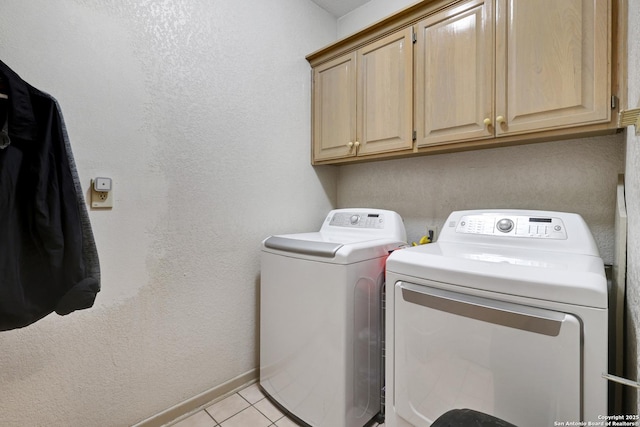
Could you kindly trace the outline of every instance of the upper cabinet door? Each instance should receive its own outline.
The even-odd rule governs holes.
[[[413,60],[412,29],[409,27],[385,37],[358,50],[358,127],[357,134],[359,139],[358,156],[412,148]]]
[[[492,119],[494,86],[493,81],[494,52],[492,0],[474,0],[436,14],[425,19],[417,24],[415,105],[415,122],[418,147],[442,144],[448,142],[493,137]]]
[[[611,81],[609,61],[610,55],[610,0],[497,0],[496,53],[496,136],[502,135],[557,128],[589,123],[606,122],[610,120],[610,93]]]
[[[313,160],[321,160],[354,156],[357,150],[356,143],[356,53],[350,53],[318,66],[313,70]]]

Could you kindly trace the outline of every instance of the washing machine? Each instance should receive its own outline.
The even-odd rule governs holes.
[[[401,217],[394,211],[370,209],[338,209],[330,212],[318,232],[271,236],[263,241],[261,257],[260,312],[260,386],[270,399],[301,424],[317,427],[362,427],[381,412],[381,393],[383,379],[381,295],[384,281],[385,262],[390,252],[406,244],[406,233]]]
[[[427,426],[448,410],[465,408],[494,416],[520,427],[566,425],[587,425],[589,421],[600,422],[607,413],[607,385],[601,374],[607,372],[607,286],[603,263],[588,227],[579,215],[558,212],[512,210],[454,211],[448,218],[436,243],[396,251],[387,259],[386,352],[386,423],[388,427]]]

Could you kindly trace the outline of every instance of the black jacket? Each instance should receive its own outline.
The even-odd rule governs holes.
[[[0,135],[0,331],[27,326],[54,311],[61,315],[77,310],[91,307],[100,288],[99,262],[87,211],[60,109],[55,99],[26,83],[0,60],[0,77],[3,87],[0,91],[8,95],[8,99],[0,99],[0,129],[4,129],[4,135]]]

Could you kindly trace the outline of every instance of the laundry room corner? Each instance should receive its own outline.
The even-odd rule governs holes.
[[[624,377],[637,383],[640,372],[640,124],[622,129],[615,118],[623,106],[640,109],[640,0],[546,0],[542,9],[539,0],[163,0],[3,0],[0,9],[0,59],[37,90],[55,97],[63,115],[100,260],[101,288],[92,307],[62,316],[53,312],[29,326],[0,332],[0,427],[57,426],[70,427],[193,427],[188,420],[205,420],[199,427],[233,427],[244,410],[277,409],[278,419],[261,412],[263,425],[282,427],[288,418],[318,427],[384,426],[393,427],[428,424],[418,413],[404,419],[414,403],[404,391],[416,391],[424,410],[467,371],[482,411],[492,415],[494,400],[513,420],[522,421],[533,406],[563,408],[554,414],[537,409],[536,419],[579,422],[612,414],[605,349],[611,350],[611,300],[606,299],[607,265],[617,264],[616,214],[619,179],[623,176],[627,218]],[[472,115],[472,125],[423,117],[445,129],[478,127],[485,135],[459,133],[445,141],[420,142],[420,117],[425,105],[435,105],[440,118]],[[497,92],[511,86],[525,101],[523,112],[540,100],[547,110],[529,119],[530,129],[516,128],[497,103],[514,104]],[[520,3],[536,14],[519,13],[520,25],[532,45],[515,53],[501,52],[509,27],[500,22]],[[444,14],[468,20],[464,27],[443,27],[439,54],[424,42],[423,22],[442,23]],[[429,55],[445,77],[465,69],[458,78],[429,81],[443,91],[427,97],[423,77],[438,73],[420,69]],[[550,51],[553,73],[542,73],[525,61],[500,70],[503,59],[543,57]],[[93,182],[97,177],[110,179],[109,208],[91,205]],[[403,149],[391,149],[382,109],[401,122]],[[0,137],[0,161],[10,134],[6,82],[0,77],[0,113],[7,113]],[[328,77],[338,82],[322,93],[316,71],[333,62],[350,64]],[[640,392],[624,386],[622,413],[640,415]],[[223,420],[210,409],[230,396],[244,407]],[[400,34],[393,50],[365,61],[366,52]],[[466,86],[478,83],[490,113],[472,105],[473,91]],[[384,149],[367,153],[367,145],[373,128],[381,131]],[[459,65],[454,57],[482,63],[482,73]],[[315,147],[343,150],[345,156],[316,156]],[[429,424],[452,406],[446,401],[429,414]],[[348,128],[353,135],[343,139],[317,136]],[[515,77],[522,68],[535,75],[527,85]],[[556,32],[535,30],[548,23],[553,7]],[[411,246],[432,229],[435,242]],[[499,369],[486,383],[488,370],[467,370],[475,365]],[[572,110],[574,122],[566,123],[559,110]],[[481,323],[498,312],[509,320]],[[455,337],[465,351],[449,352]],[[392,101],[397,92],[406,107],[398,109]],[[601,117],[589,117],[592,100]],[[421,357],[429,369],[414,368]],[[539,122],[558,119],[549,129]],[[316,103],[318,92],[330,102]],[[371,103],[381,108],[367,116]],[[334,10],[353,9],[340,17]]]
[[[605,264],[614,263],[616,191],[619,173],[625,175],[628,220],[626,332],[625,354],[626,364],[625,377],[637,380],[640,368],[638,332],[640,328],[640,251],[638,245],[640,229],[640,174],[640,151],[634,127],[630,126],[623,132],[611,135],[558,140],[515,146],[339,166],[337,208],[353,206],[374,206],[398,211],[404,219],[408,241],[418,241],[428,230],[442,226],[450,212],[461,209],[539,209],[578,213],[586,220]],[[640,71],[640,4],[624,1],[620,5],[628,25],[628,38],[621,42],[622,55],[628,54],[628,108],[640,108],[640,81],[637,77]],[[412,5],[411,1],[395,2],[387,8],[387,1],[373,0],[338,20],[338,34],[346,36],[389,15],[396,10]],[[627,386],[625,412],[631,414],[640,413],[640,398],[635,389]]]
[[[428,227],[441,226],[451,211],[462,209],[508,208],[553,210],[580,213],[589,225],[605,262],[610,264],[613,259],[615,198],[618,173],[624,173],[624,133],[527,145],[442,154],[379,162],[339,166],[337,207],[368,206],[397,210],[403,217],[409,241],[418,241],[426,232]],[[372,0],[338,20],[338,35],[346,36],[399,10],[416,3],[410,0]],[[630,50],[637,49],[630,43]]]
[[[627,127],[626,143],[625,194],[628,220],[627,251],[627,296],[625,361],[625,377],[630,378],[637,378],[640,371],[640,277],[640,139],[634,126]],[[637,42],[640,38],[640,4],[635,1],[628,1],[628,98],[629,108],[640,108],[640,53],[640,46]],[[625,408],[628,413],[640,413],[640,396],[635,389],[628,387]]]

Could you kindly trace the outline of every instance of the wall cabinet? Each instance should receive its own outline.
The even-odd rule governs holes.
[[[468,140],[478,140],[610,121],[610,88],[608,36],[609,20],[607,2],[599,0],[568,1],[546,0],[502,0],[494,1],[473,0],[428,17],[417,24],[416,65],[416,99],[415,120],[418,147]]]
[[[415,123],[418,147],[445,143],[458,140],[474,140],[493,137],[492,128],[485,123],[485,119],[493,117],[493,106],[494,94],[493,76],[495,52],[493,38],[492,5],[491,1],[472,1],[430,16],[417,23],[415,105]]]
[[[402,155],[434,153],[615,132],[617,125],[612,107],[612,87],[625,92],[623,62],[614,52],[617,38],[624,33],[623,20],[613,19],[619,11],[616,0],[493,0],[431,1],[427,0],[410,7],[358,33],[307,57],[313,68],[313,164],[390,158]]]
[[[318,66],[313,70],[313,117],[312,121],[313,133],[313,157],[315,161],[354,156],[358,147],[354,147],[356,140],[356,53],[350,53]]]
[[[412,29],[406,28],[367,45],[354,52],[343,55],[315,67],[313,73],[313,161],[361,156],[412,149],[413,58]]]
[[[496,115],[505,119],[496,121],[496,135],[502,135],[590,123],[609,121],[611,109],[610,48],[610,2],[601,0],[498,0],[496,4]]]

